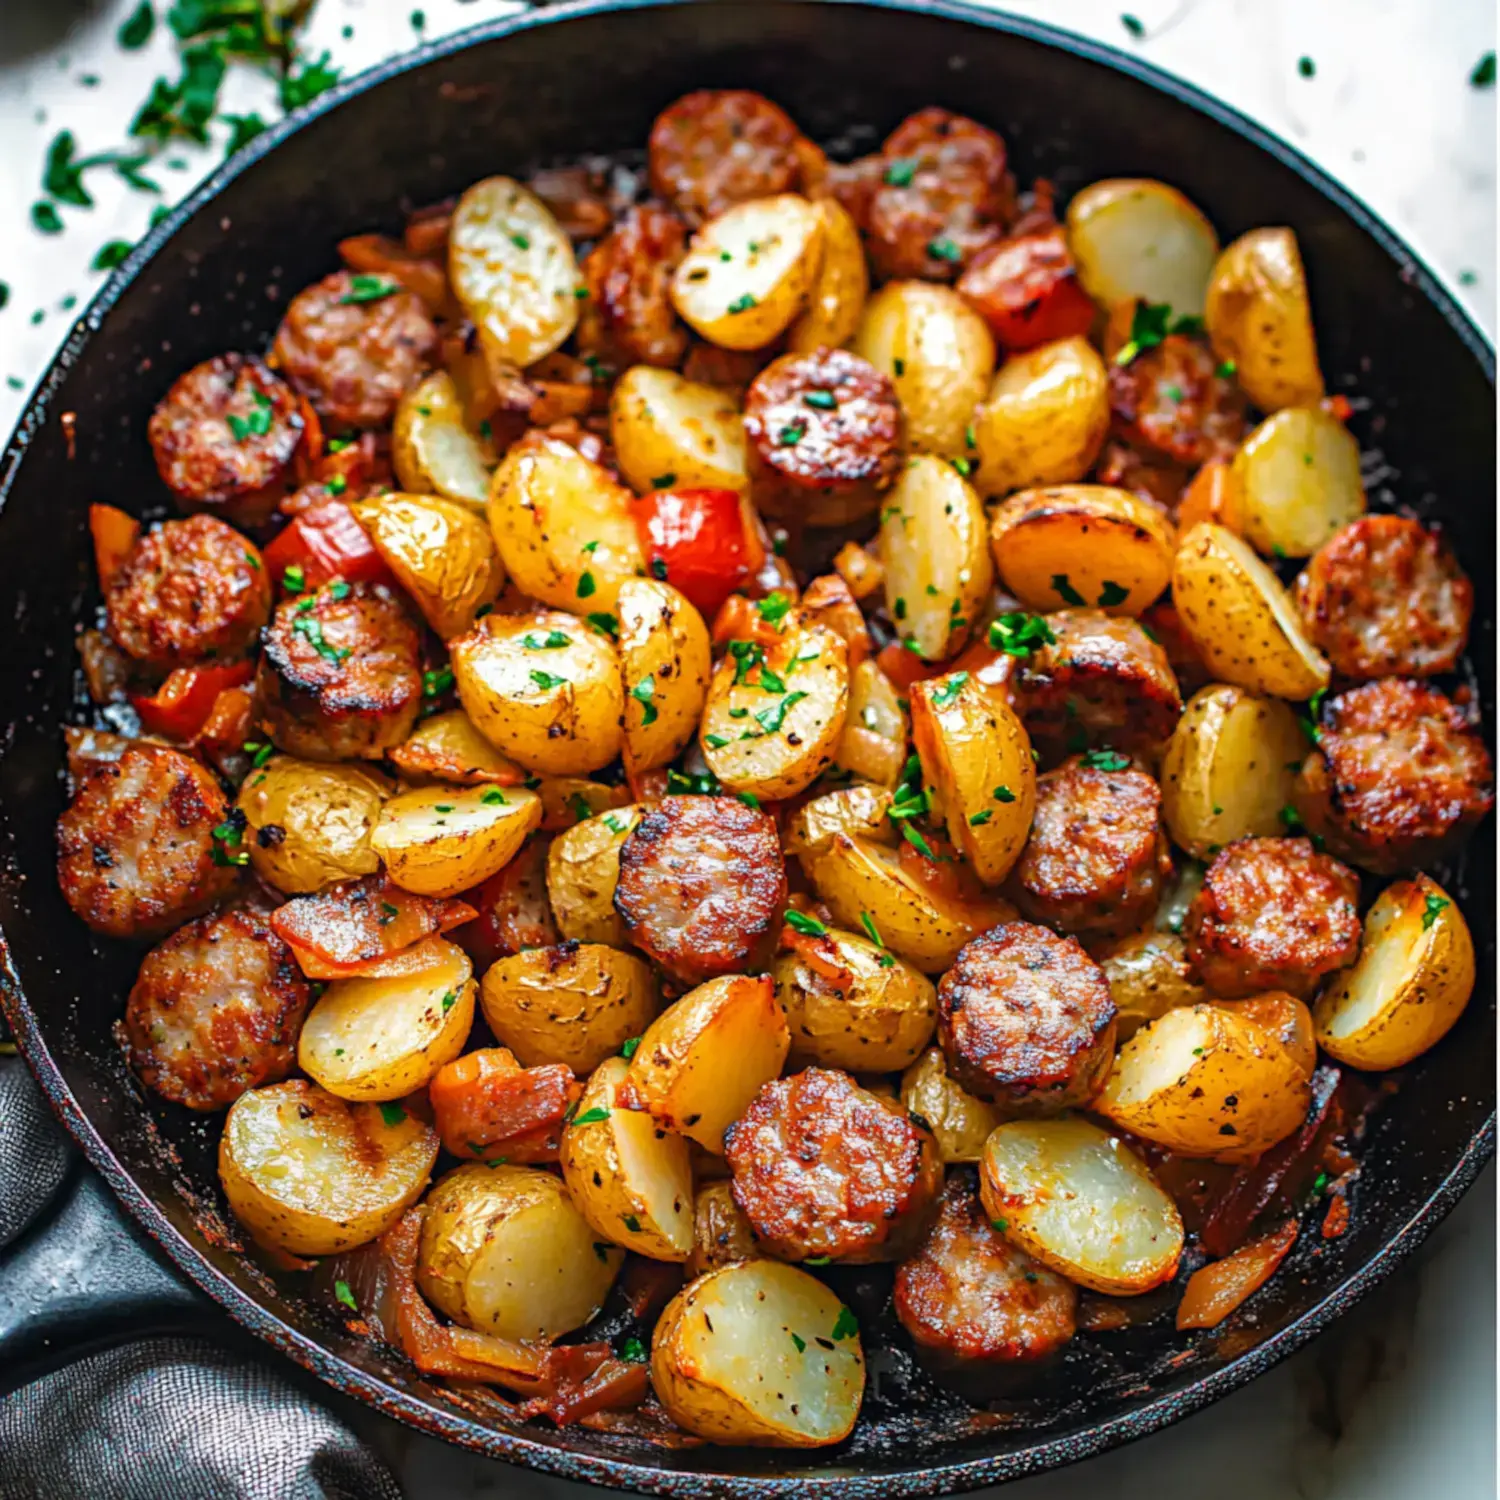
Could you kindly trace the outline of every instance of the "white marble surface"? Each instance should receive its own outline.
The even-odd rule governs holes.
[[[1314,1345],[1250,1387],[1161,1434],[1068,1470],[1007,1486],[1005,1500],[1060,1500],[1099,1493],[1124,1500],[1492,1500],[1495,1486],[1495,1177],[1492,1169],[1411,1265]],[[1493,0],[1071,0],[1016,0],[1006,8],[1121,45],[1213,91],[1296,143],[1372,204],[1453,284],[1487,330],[1495,323],[1495,91],[1472,90],[1467,75],[1496,39]],[[28,225],[46,144],[59,128],[73,129],[83,153],[120,146],[127,118],[158,73],[170,70],[171,41],[162,29],[145,52],[121,53],[113,36],[135,0],[0,0],[0,269],[12,295],[0,315],[0,429],[8,428],[35,377],[101,279],[88,264],[104,240],[140,237],[153,201],[97,171],[88,180],[99,201],[93,210],[65,209],[66,233],[44,238]],[[585,1490],[483,1462],[372,1417],[367,1430],[399,1471],[413,1500],[479,1496],[582,1500]],[[350,72],[412,44],[411,0],[320,0],[309,41]],[[430,36],[512,8],[502,0],[420,0]],[[221,150],[168,152],[180,165],[158,171],[165,199],[178,197],[222,154]],[[270,85],[239,77],[228,97],[232,108],[272,112]],[[1122,8],[1140,19],[1147,35],[1135,42],[1121,22]],[[1299,75],[1301,57],[1313,59],[1313,77]]]

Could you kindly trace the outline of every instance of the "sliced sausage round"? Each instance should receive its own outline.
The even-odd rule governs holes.
[[[1077,1288],[1008,1241],[993,1227],[981,1204],[974,1173],[958,1168],[947,1175],[937,1216],[919,1252],[896,1269],[893,1302],[898,1319],[917,1345],[947,1362],[1028,1362],[1042,1360],[1058,1352],[1076,1333]]]
[[[421,639],[415,625],[394,592],[383,584],[333,582],[312,593],[285,599],[278,607],[267,630],[257,680],[263,725],[278,748],[301,758],[322,761],[378,757],[408,738],[422,703]]]
[[[664,367],[681,365],[689,344],[689,332],[677,316],[668,295],[673,273],[685,251],[686,233],[682,222],[674,213],[650,204],[630,207],[607,236],[585,258],[582,271],[588,295],[582,306],[576,338],[579,350],[618,368],[640,363]]]
[[[733,797],[668,796],[643,816],[622,845],[614,904],[633,943],[683,985],[694,986],[716,976],[765,968],[774,950],[787,900],[785,864],[773,818]]]
[[[247,1090],[287,1078],[295,1068],[297,1036],[310,999],[310,988],[286,944],[272,931],[266,914],[245,906],[202,916],[180,928],[147,955],[129,997],[121,1030],[130,1065],[148,1086],[166,1098],[196,1111],[224,1109]]]
[[[1303,764],[1294,792],[1295,805],[1309,828],[1323,837],[1334,853],[1376,873],[1388,874],[1431,865],[1453,855],[1494,805],[1494,774],[1491,758],[1478,728],[1457,705],[1427,684],[1411,679],[1387,678],[1357,686],[1323,703],[1318,744]]]
[[[984,319],[1003,348],[1014,353],[1068,337],[1088,335],[1098,310],[1081,283],[1063,228],[1055,224],[995,243],[978,253],[961,276],[956,289]]]
[[[209,659],[224,661],[242,657],[254,647],[271,611],[271,585],[258,549],[231,526],[211,515],[168,521],[141,537],[110,580],[105,597],[108,634],[134,660],[162,673]]]
[[[293,299],[276,334],[272,358],[297,390],[306,396],[320,417],[335,429],[384,427],[393,420],[397,402],[437,360],[440,339],[426,306],[418,296],[386,278],[339,271],[306,288]]]
[[[1172,869],[1167,841],[1160,822],[1161,792],[1156,781],[1117,751],[1100,751],[1074,758],[1038,779],[1031,836],[1011,876],[1015,903],[1030,920],[1088,939],[1119,936],[1140,926],[1156,908],[1164,876]]]
[[[1360,680],[1390,675],[1426,676],[1453,670],[1467,642],[1473,607],[1473,587],[1441,533],[1409,518],[1383,514],[1363,516],[1339,531],[1310,559],[1296,583],[1294,599],[1308,634],[1341,676]]]
[[[938,1038],[952,1077],[972,1093],[1029,1114],[1044,1114],[1087,1104],[1102,1086],[1113,1059],[1117,1011],[1105,975],[1077,941],[1026,921],[1001,924],[966,944],[938,986]]]
[[[1191,477],[1188,469],[1154,455],[1149,455],[1114,437],[1107,436],[1091,476],[1093,482],[1127,490],[1170,515],[1175,515]]]
[[[264,520],[290,482],[289,468],[304,437],[305,420],[296,393],[257,357],[229,353],[201,363],[178,378],[152,413],[147,433],[161,478],[184,508],[213,508],[246,525]]]
[[[1219,362],[1203,339],[1170,333],[1158,344],[1140,352],[1126,364],[1111,363],[1107,377],[1114,434],[1155,457],[1191,467],[1232,455],[1247,431],[1246,401],[1233,380],[1219,374]]]
[[[1242,838],[1219,853],[1206,871],[1202,887],[1190,906],[1184,924],[1188,958],[1199,978],[1214,995],[1227,999],[1280,990],[1308,999],[1324,976],[1353,962],[1359,951],[1361,927],[1357,906],[1360,885],[1354,873],[1329,855],[1316,851],[1309,838]]]
[[[942,1185],[942,1165],[933,1136],[896,1101],[870,1093],[842,1071],[813,1068],[764,1085],[725,1136],[734,1196],[762,1248],[778,1258],[793,1261],[825,1257],[855,1263],[901,1258],[921,1238]]]
[[[114,760],[90,763],[83,771],[73,800],[57,825],[58,876],[63,895],[76,914],[95,931],[118,938],[156,936],[207,908],[234,883],[239,828],[230,823],[228,802],[210,771],[182,752],[157,744],[135,743]]]

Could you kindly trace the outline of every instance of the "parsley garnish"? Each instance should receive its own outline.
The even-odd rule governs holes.
[[[991,820],[993,814],[991,809],[985,809],[971,815],[968,820],[970,826],[980,826]]]
[[[621,1349],[621,1357],[628,1362],[643,1363],[647,1362],[649,1354],[642,1340],[638,1336],[632,1335],[624,1339]]]
[[[1082,764],[1088,767],[1108,772],[1116,772],[1126,769],[1130,764],[1129,758],[1115,750],[1107,749],[1086,751],[1081,758]]]
[[[337,1301],[357,1314],[359,1309],[351,1288],[347,1281],[340,1279],[334,1282],[334,1292]]]
[[[1066,573],[1052,574],[1051,587],[1066,604],[1081,607],[1086,606],[1087,602],[1083,596],[1072,586]]]
[[[988,640],[991,647],[1018,658],[1028,657],[1041,646],[1056,644],[1056,637],[1044,617],[1014,610],[1000,616],[989,627]]]
[[[609,1110],[603,1107],[595,1106],[574,1117],[571,1123],[575,1125],[582,1125],[601,1122],[609,1118]]]
[[[618,638],[619,626],[617,618],[614,614],[607,612],[592,612],[586,616],[587,622],[595,629],[612,638]]]
[[[155,31],[155,16],[150,0],[141,0],[140,4],[120,26],[117,33],[117,41],[120,47],[126,50],[138,50],[146,45]]]
[[[1121,23],[1133,39],[1140,40],[1145,36],[1145,28],[1142,22],[1135,15],[1126,13],[1120,16]]]
[[[792,606],[792,599],[785,593],[779,590],[773,592],[757,603],[757,610],[761,619],[770,625],[780,628],[788,612]]]
[[[1469,82],[1472,87],[1479,89],[1494,87],[1496,79],[1496,52],[1490,51],[1484,54],[1469,75]]]
[[[806,1341],[794,1332],[790,1332],[790,1337],[798,1353],[801,1354],[805,1352],[807,1346]]]
[[[823,389],[815,389],[803,393],[802,400],[805,405],[811,408],[822,410],[836,410],[838,405],[837,399],[833,392]]]
[[[335,646],[324,637],[321,621],[307,613],[300,613],[293,622],[293,634],[302,636],[317,652],[323,659],[335,664],[341,663],[352,654],[352,648]]]
[[[483,804],[490,805],[507,805],[507,800],[503,792],[498,787],[489,787],[484,790],[480,799]]]
[[[884,182],[890,186],[905,187],[911,185],[920,164],[918,160],[913,158],[898,158],[888,163],[884,175]]]
[[[341,304],[361,304],[375,302],[391,296],[401,289],[396,283],[380,276],[362,273],[357,273],[352,277],[349,290],[339,300]]]
[[[632,1214],[622,1215],[622,1221],[629,1232],[634,1233],[640,1233],[640,1224],[638,1218]]]
[[[669,488],[677,482],[677,475],[674,470],[654,477],[650,481],[652,489],[664,489]]]
[[[596,582],[591,571],[585,570],[580,577],[576,589],[576,597],[581,598],[589,598],[596,592]]]
[[[958,697],[969,678],[968,671],[959,671],[951,674],[944,678],[941,685],[931,695],[930,701],[933,708],[941,709],[950,706]]]
[[[1129,340],[1115,353],[1114,362],[1118,367],[1128,365],[1143,351],[1160,345],[1169,334],[1194,334],[1202,331],[1203,319],[1192,315],[1185,315],[1173,320],[1171,305],[1138,301],[1135,306]]]
[[[785,914],[785,923],[800,934],[818,937],[826,935],[829,929],[821,920],[795,909],[789,909]]]
[[[847,1337],[857,1336],[859,1332],[859,1324],[853,1312],[846,1306],[841,1306],[831,1334],[833,1340],[840,1341]]]
[[[655,722],[660,715],[653,701],[655,687],[654,674],[648,674],[637,683],[630,693],[630,697],[642,705],[643,711],[642,726],[646,727]]]
[[[1113,607],[1123,603],[1129,596],[1129,590],[1111,580],[1105,579],[1098,601],[1099,606],[1105,608]]]
[[[394,1127],[403,1123],[407,1117],[405,1110],[399,1103],[391,1102],[384,1102],[379,1104],[379,1108],[383,1122],[387,1127]]]
[[[423,672],[423,692],[425,697],[434,698],[442,695],[454,686],[454,674],[449,666]]]
[[[994,788],[992,794],[995,800],[1003,804],[1010,804],[1016,801],[1015,795],[1008,786],[1000,785]]]
[[[1450,900],[1430,894],[1426,896],[1422,921],[1422,927],[1425,932],[1433,926],[1442,910],[1451,905]]]
[[[447,990],[441,998],[441,1005],[442,1011],[445,1015],[452,1009],[457,1000],[457,994],[452,990]]]
[[[522,638],[525,646],[534,650],[557,649],[565,647],[570,644],[570,637],[563,631],[554,629],[543,635],[538,632],[527,632]]]
[[[795,691],[785,694],[774,706],[758,711],[754,716],[765,732],[769,734],[777,733],[782,729],[787,712],[798,703],[809,696],[805,691]],[[764,681],[764,668],[762,675]]]
[[[738,314],[753,308],[756,304],[756,298],[751,294],[746,292],[729,304],[726,311],[731,314]]]
[[[633,1037],[626,1040],[621,1046],[620,1054],[627,1062],[633,1057],[639,1046],[641,1037]]]
[[[930,257],[950,263],[959,263],[962,259],[962,252],[956,243],[946,236],[941,236],[930,241],[926,247],[927,253]]]
[[[545,690],[550,690],[565,685],[568,679],[536,669],[532,669],[529,674],[532,681],[539,687]]]
[[[792,446],[797,444],[807,432],[807,423],[800,421],[787,425],[780,429],[777,435],[777,442],[779,446]]]

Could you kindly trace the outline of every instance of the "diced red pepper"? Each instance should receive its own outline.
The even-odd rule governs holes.
[[[89,520],[95,555],[97,572],[101,590],[106,589],[111,579],[125,561],[139,536],[141,528],[137,520],[114,506],[103,504],[91,504],[89,511]]]
[[[732,640],[753,641],[768,649],[774,647],[780,639],[780,630],[764,617],[756,603],[743,595],[732,595],[725,600],[711,620],[711,637],[714,645],[723,645]]]
[[[991,328],[1000,344],[1010,351],[1021,351],[1064,338],[1087,335],[1097,313],[1093,302],[1081,285],[1062,227],[1055,227],[1007,239],[978,256],[960,278],[957,288]]]
[[[229,663],[175,669],[156,692],[149,696],[134,696],[131,700],[145,729],[151,733],[168,735],[184,741],[195,739],[209,719],[222,692],[243,686],[252,680],[255,669],[252,662]]]
[[[634,510],[650,575],[663,579],[684,594],[705,616],[711,618],[730,595],[753,579],[764,557],[747,502],[733,490],[713,488],[658,489],[636,500]]]
[[[263,551],[264,561],[272,579],[283,584],[288,567],[301,567],[304,588],[316,588],[337,578],[350,582],[395,582],[372,541],[344,501],[332,500],[311,507],[294,518]]]

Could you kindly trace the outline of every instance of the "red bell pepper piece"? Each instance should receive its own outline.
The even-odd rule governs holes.
[[[636,500],[634,508],[649,573],[671,584],[687,597],[706,618],[711,618],[727,598],[752,579],[765,557],[745,501],[734,490],[712,488],[658,489]]]
[[[101,590],[107,589],[111,579],[125,561],[139,536],[141,528],[137,520],[114,506],[103,504],[90,504],[89,521],[96,561],[96,569]]]
[[[960,279],[957,290],[980,313],[1006,351],[1020,351],[1068,337],[1087,335],[1097,314],[1094,303],[1082,286],[1062,227],[1054,226],[1000,242],[977,257]]]
[[[349,582],[395,582],[372,541],[345,502],[331,499],[298,514],[264,550],[264,561],[272,579],[283,584],[289,566],[302,569],[302,588],[315,588],[339,578]]]
[[[252,662],[216,664],[175,669],[152,696],[132,696],[131,701],[147,731],[189,741],[199,734],[212,713],[220,693],[250,683],[256,671]]]

